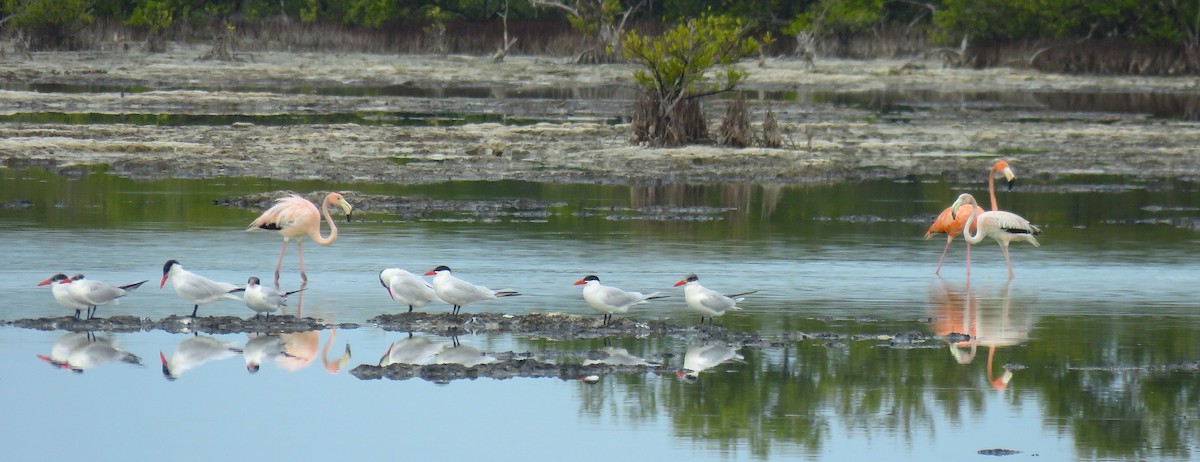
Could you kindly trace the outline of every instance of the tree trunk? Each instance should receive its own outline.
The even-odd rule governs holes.
[[[645,144],[656,147],[671,147],[704,142],[708,140],[707,129],[699,100],[695,98],[685,98],[672,108],[655,95],[650,93],[641,93],[635,104],[631,126],[633,133],[630,141],[637,144]]]

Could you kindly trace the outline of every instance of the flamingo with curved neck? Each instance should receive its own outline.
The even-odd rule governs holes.
[[[954,238],[963,232],[966,223],[966,219],[970,211],[966,209],[956,210],[952,208],[947,208],[942,211],[929,228],[924,236],[926,240],[934,234],[944,233],[948,237],[934,274],[939,275],[946,256]],[[998,205],[995,193],[995,176],[999,173],[1005,176],[1010,191],[1016,179],[1016,177],[1007,161],[999,160],[988,170],[988,189],[993,211],[998,211]],[[967,258],[969,263],[970,255],[970,244],[967,244]]]
[[[275,272],[275,281],[278,286],[282,263],[289,240],[296,239],[302,281],[307,282],[307,278],[303,258],[302,239],[307,237],[316,243],[325,246],[332,244],[338,238],[338,230],[328,210],[330,205],[336,205],[343,209],[349,221],[353,208],[340,193],[333,192],[326,195],[319,209],[310,201],[294,194],[278,199],[275,204],[252,222],[246,230],[264,229],[279,231],[284,241]],[[329,224],[330,231],[327,237],[321,235],[320,225],[322,218]]]
[[[1040,234],[1041,230],[1022,217],[1008,211],[988,211],[980,213],[978,205],[974,197],[963,192],[953,204],[951,208],[956,211],[963,205],[972,205],[964,228],[963,235],[968,244],[979,244],[988,236],[999,244],[1005,259],[1010,279],[1015,278],[1008,250],[1009,243],[1013,241],[1025,241],[1036,247],[1041,246],[1033,236]],[[967,264],[967,275],[970,276],[970,260]],[[970,232],[973,228],[975,233]]]

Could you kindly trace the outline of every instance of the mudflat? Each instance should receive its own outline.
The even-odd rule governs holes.
[[[768,109],[778,116],[785,144],[779,148],[732,148],[704,145],[665,149],[630,144],[628,119],[633,103],[627,96],[635,92],[631,65],[575,65],[556,57],[514,56],[495,64],[486,56],[457,56],[265,52],[244,53],[234,62],[199,61],[207,47],[176,45],[167,53],[108,51],[34,54],[31,60],[8,56],[0,76],[0,161],[11,168],[38,167],[65,173],[102,165],[108,173],[138,179],[246,176],[282,179],[320,179],[339,182],[427,182],[516,179],[544,182],[635,184],[674,183],[794,183],[933,176],[954,180],[980,178],[993,158],[1018,162],[1022,176],[1047,181],[1071,175],[1117,175],[1135,179],[1197,179],[1200,175],[1200,124],[1185,117],[1159,117],[1134,111],[1072,110],[1070,94],[1122,98],[1187,95],[1200,85],[1196,77],[1142,77],[1045,74],[1023,69],[950,69],[933,60],[818,60],[812,65],[787,58],[745,62],[750,78],[743,86],[752,121],[758,127]],[[805,96],[817,92],[964,95],[961,102],[941,100],[895,111],[886,110],[887,101],[862,105],[832,103]],[[704,105],[714,134],[726,102],[712,97]],[[395,114],[418,114],[423,123],[361,123],[403,116]],[[196,118],[200,123],[153,123],[155,118]],[[1047,95],[1068,95],[1056,104],[1046,103]],[[348,115],[356,121],[345,122],[332,115]],[[546,97],[510,97],[543,92]]]

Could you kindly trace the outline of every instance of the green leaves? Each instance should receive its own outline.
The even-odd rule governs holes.
[[[634,72],[634,78],[641,85],[665,98],[676,99],[685,94],[693,96],[729,90],[746,78],[746,72],[736,67],[737,61],[758,51],[758,42],[747,38],[746,26],[740,20],[726,17],[705,15],[696,19],[692,19],[669,30],[659,37],[642,37],[635,31],[628,32],[623,39],[621,54],[643,67]],[[713,74],[708,78],[708,72],[714,68]]]

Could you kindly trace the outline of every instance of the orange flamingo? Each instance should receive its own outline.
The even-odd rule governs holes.
[[[957,211],[948,207],[940,213],[928,230],[924,237],[928,239],[934,234],[944,233],[947,237],[947,241],[934,274],[939,276],[941,267],[954,238],[962,233],[970,212],[969,207]],[[994,179],[997,173],[1003,174],[1006,178],[1008,188],[1010,191],[1016,179],[1015,175],[1006,161],[998,160],[988,172],[988,188],[993,212],[999,209],[995,194]],[[970,244],[967,244],[967,258],[969,263],[970,255]]]
[[[267,210],[250,224],[247,230],[263,229],[279,231],[284,241],[275,272],[275,283],[278,285],[282,263],[290,239],[296,238],[302,281],[307,282],[303,258],[302,240],[306,236],[318,244],[325,246],[332,244],[338,238],[338,230],[328,210],[329,205],[337,205],[343,209],[349,222],[352,207],[339,193],[333,192],[325,196],[319,211],[317,206],[308,200],[294,194],[278,199],[273,207]],[[328,237],[321,237],[320,224],[322,215],[329,224],[330,231]]]
[[[1034,236],[1040,234],[1041,230],[1022,217],[1008,211],[989,211],[980,213],[975,198],[969,194],[963,192],[950,208],[956,210],[965,205],[977,205],[970,210],[963,235],[968,245],[981,243],[985,237],[990,237],[1000,245],[1007,265],[1010,280],[1014,278],[1008,247],[1011,241],[1025,241],[1036,247],[1041,246]],[[967,276],[970,277],[970,261],[968,256],[967,265]],[[973,235],[971,230],[976,231]]]

